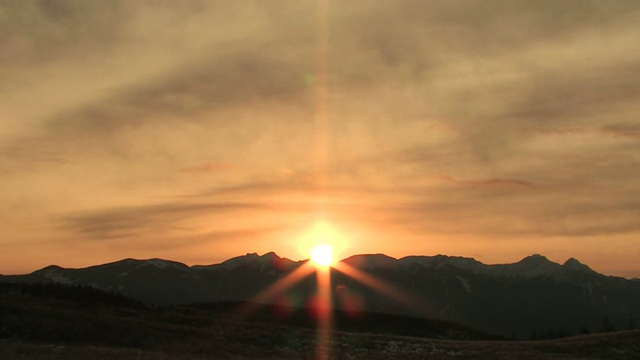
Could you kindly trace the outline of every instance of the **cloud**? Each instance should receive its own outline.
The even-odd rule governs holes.
[[[243,169],[235,165],[230,163],[218,162],[208,162],[204,163],[198,164],[184,168],[183,171],[190,173],[198,174],[207,173],[215,173],[231,171],[240,171]]]
[[[228,108],[232,109],[241,105],[248,106],[258,101],[266,101],[288,97],[292,99],[304,94],[303,70],[297,70],[286,64],[270,58],[267,53],[261,53],[258,48],[251,53],[241,53],[214,59],[199,68],[174,74],[169,79],[148,84],[144,87],[138,87],[114,97],[72,112],[59,115],[47,123],[50,133],[61,134],[84,135],[89,132],[107,135],[112,132],[126,130],[131,127],[137,127],[149,122],[165,121],[178,122],[185,121],[185,117],[198,121],[207,120],[196,115],[203,113],[218,112]],[[224,121],[224,116],[208,118],[217,123]]]
[[[632,81],[638,52],[633,51],[634,30],[628,21],[638,7],[631,2],[620,2],[613,5],[594,4],[512,3],[439,2],[426,4],[414,1],[370,5],[335,4],[332,14],[331,65],[332,106],[349,116],[363,112],[366,103],[376,103],[379,115],[364,125],[379,134],[378,118],[439,117],[454,127],[477,158],[489,164],[520,140],[530,135],[531,121],[546,127],[556,127],[561,123],[580,121],[598,105],[634,101],[637,87]],[[117,139],[133,130],[195,124],[211,131],[235,118],[239,108],[260,107],[268,101],[280,102],[279,106],[299,106],[306,109],[306,120],[313,120],[313,88],[305,85],[304,78],[315,71],[314,28],[295,16],[314,17],[313,7],[298,5],[282,9],[281,22],[270,19],[271,7],[258,5],[226,5],[216,2],[204,2],[172,8],[173,15],[160,8],[124,3],[114,3],[112,11],[87,6],[79,11],[69,8],[47,9],[48,4],[32,3],[38,16],[57,18],[71,11],[93,14],[70,16],[63,25],[72,36],[99,36],[95,34],[81,35],[77,23],[102,21],[116,24],[115,55],[121,50],[131,55],[130,40],[134,36],[149,37],[151,43],[133,51],[154,67],[156,51],[144,54],[147,48],[164,50],[162,57],[171,57],[160,73],[114,87],[104,96],[48,115],[41,143],[67,158],[82,150],[108,147],[127,152]],[[152,34],[171,23],[178,27],[170,34],[184,33],[182,39],[199,38],[199,43],[174,56],[166,50],[182,45]],[[221,20],[220,6],[238,24],[223,21],[225,27],[213,28],[200,13]],[[232,32],[251,20],[259,24],[242,41],[230,43],[237,35]],[[381,92],[385,88],[406,92],[411,98]],[[352,106],[334,100],[343,93]],[[370,100],[354,102],[352,92]],[[577,57],[585,60],[577,64],[569,64]],[[573,52],[567,56],[567,43]],[[556,66],[548,59],[559,59]],[[621,54],[616,60],[610,53]],[[161,136],[145,130],[151,136]]]
[[[617,136],[629,138],[636,140],[640,139],[640,125],[634,124],[614,124],[610,125],[606,125],[601,128],[603,132]]]
[[[411,238],[432,232],[453,237],[463,234],[491,237],[524,236],[612,237],[638,232],[632,217],[637,213],[637,164],[638,73],[640,32],[636,21],[640,8],[638,1],[595,2],[575,1],[364,1],[332,2],[326,24],[329,34],[327,103],[318,103],[316,78],[318,69],[318,10],[315,2],[193,1],[178,4],[173,1],[88,3],[37,1],[4,2],[0,7],[0,174],[4,185],[0,190],[0,229],[34,235],[13,225],[17,216],[37,223],[63,222],[62,230],[80,238],[132,241],[159,233],[168,239],[195,238],[209,233],[232,234],[275,226],[297,226],[323,203],[327,217],[374,229],[368,233]],[[328,168],[317,167],[317,107],[326,105]],[[319,179],[326,179],[327,185],[322,193]],[[213,230],[213,222],[228,227]]]
[[[46,61],[51,61],[51,56],[55,57],[68,52],[78,52],[91,48],[94,52],[98,47],[107,52],[122,35],[123,26],[127,20],[127,11],[122,2],[115,1],[107,3],[89,3],[80,1],[55,2],[43,0],[26,0],[26,1],[3,3],[0,8],[0,64],[15,65],[15,62],[23,62],[41,64]]]
[[[463,186],[480,187],[503,188],[503,189],[516,188],[527,188],[531,189],[534,188],[538,188],[541,186],[532,182],[524,180],[518,179],[511,179],[495,178],[479,180],[463,180],[455,179],[451,177],[447,176],[440,176],[435,178],[435,180],[440,180],[454,184]]]
[[[257,204],[237,203],[188,203],[167,203],[156,205],[111,209],[104,210],[92,213],[70,216],[64,219],[67,228],[74,231],[84,238],[100,240],[127,237],[146,236],[174,231],[189,233],[190,229],[188,222],[196,218],[222,213],[232,213],[241,210],[255,209],[261,206]]]

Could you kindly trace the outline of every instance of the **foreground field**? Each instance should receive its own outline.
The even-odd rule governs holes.
[[[69,300],[46,293],[45,297],[13,291],[0,292],[0,359],[261,359],[315,359],[319,352],[335,359],[621,359],[640,359],[640,330],[593,335],[546,341],[466,340],[450,340],[457,334],[445,332],[431,338],[390,335],[368,331],[353,332],[333,331],[326,342],[320,342],[315,329],[260,321],[232,320],[220,313],[194,308],[150,308],[116,298],[104,301],[104,295],[88,296],[85,291],[73,296],[77,298],[85,297],[90,300]]]
[[[640,331],[595,335],[551,341],[527,341],[519,342],[497,341],[470,341],[425,339],[378,336],[362,334],[336,334],[331,342],[330,357],[338,359],[515,359],[638,359],[640,355]],[[301,331],[297,329],[287,329],[289,344],[276,344],[272,347],[266,340],[255,342],[247,332],[246,338],[238,338],[233,342],[221,343],[219,339],[212,338],[209,345],[184,343],[180,346],[167,348],[160,344],[142,349],[91,345],[36,344],[13,340],[3,340],[0,344],[0,359],[43,359],[167,359],[239,359],[252,358],[277,359],[281,358],[302,359],[312,359],[316,358],[315,335],[312,331]],[[258,333],[265,329],[256,329]]]

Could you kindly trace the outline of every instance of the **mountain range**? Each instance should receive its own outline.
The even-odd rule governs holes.
[[[380,254],[350,256],[340,262],[362,274],[360,278],[349,276],[333,267],[330,271],[333,297],[336,307],[355,311],[368,311],[415,316],[450,321],[496,335],[524,338],[637,328],[640,323],[640,281],[602,275],[573,258],[560,265],[541,255],[532,255],[512,264],[486,265],[472,258],[445,256],[410,256],[399,259]],[[177,305],[231,301],[254,301],[257,295],[306,264],[307,261],[295,261],[270,253],[260,255],[252,253],[230,259],[219,264],[188,266],[182,263],[159,259],[138,260],[130,259],[79,269],[68,269],[53,265],[26,275],[0,276],[0,281],[57,283],[85,285],[123,294],[156,305]],[[310,273],[288,288],[263,300],[270,303],[301,307],[310,306],[317,291],[317,277]]]

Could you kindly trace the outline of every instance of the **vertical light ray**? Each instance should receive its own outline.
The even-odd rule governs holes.
[[[329,6],[329,0],[319,0],[318,5],[318,10],[317,29],[318,33],[317,40],[317,57],[315,111],[315,166],[317,193],[317,210],[322,219],[326,201],[325,194],[328,182],[329,147],[328,138],[329,127],[328,122],[328,92],[329,70],[328,58],[329,48],[329,30],[328,26]]]
[[[333,313],[331,289],[330,267],[317,267],[318,293],[317,304],[316,304],[318,331],[317,347],[316,354],[318,359],[324,360],[329,358],[330,352],[330,338],[333,321]]]
[[[329,146],[328,135],[329,131],[328,118],[328,92],[329,70],[328,56],[329,48],[329,30],[328,26],[329,8],[329,0],[318,0],[318,8],[317,29],[318,33],[317,44],[317,55],[315,131],[315,167],[317,192],[316,199],[316,215],[318,220],[325,219],[326,201],[326,192],[328,183],[329,159]],[[318,333],[316,355],[319,360],[329,359],[330,353],[330,341],[333,311],[332,307],[331,290],[330,267],[317,267],[318,289],[318,301],[317,305],[318,317],[317,329]]]

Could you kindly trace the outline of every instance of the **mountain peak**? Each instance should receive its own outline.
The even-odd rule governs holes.
[[[35,274],[48,273],[59,270],[64,270],[63,268],[57,265],[50,265],[35,271],[30,274]]]
[[[282,257],[278,256],[275,252],[268,252],[259,257],[260,268],[261,270],[270,269],[288,270],[295,266],[295,262],[287,258]]]
[[[251,264],[257,265],[262,269],[273,267],[280,269],[287,269],[296,264],[292,260],[278,256],[275,252],[269,252],[259,256],[256,252],[252,253],[247,253],[244,255],[234,257],[219,264],[209,265],[195,265],[191,267],[200,270],[230,271],[243,266]]]
[[[519,262],[522,263],[534,263],[538,264],[547,263],[552,263],[548,258],[540,254],[534,254],[524,258]]]
[[[159,258],[150,258],[152,259],[143,260],[141,265],[139,266],[151,265],[155,267],[160,269],[173,268],[185,269],[188,268],[185,264],[179,262],[161,259]]]
[[[533,254],[514,264],[506,265],[506,266],[509,271],[522,276],[529,277],[534,277],[547,275],[551,275],[561,267],[559,264],[551,261],[544,256],[539,254]]]
[[[227,270],[231,270],[246,263],[254,261],[261,257],[256,253],[248,253],[245,255],[238,256],[232,258],[225,261],[220,264],[223,268]]]
[[[570,258],[563,264],[563,268],[565,268],[571,270],[592,271],[592,269],[587,266],[576,259],[574,258]]]
[[[278,259],[280,258],[274,251],[263,254],[260,258],[269,259]]]
[[[567,266],[584,265],[581,262],[576,259],[572,257],[571,257],[563,264],[563,266]]]
[[[40,269],[44,271],[49,270],[60,270],[64,269],[60,266],[56,265],[49,265],[42,269]]]

